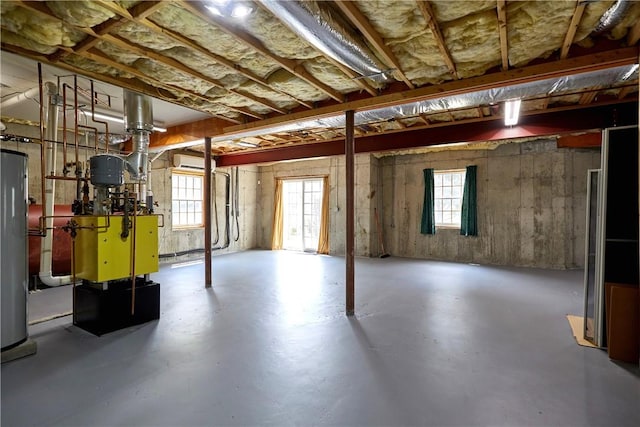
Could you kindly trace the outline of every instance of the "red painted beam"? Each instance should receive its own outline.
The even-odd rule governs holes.
[[[478,142],[529,137],[539,137],[597,130],[607,127],[637,124],[638,116],[638,104],[636,100],[626,103],[528,115],[520,118],[520,125],[509,128],[505,128],[502,118],[488,121],[458,124],[417,130],[406,129],[400,132],[378,135],[357,137],[355,149],[356,153],[377,152],[431,146],[459,142]],[[293,146],[275,149],[223,155],[216,158],[216,165],[221,167],[338,155],[344,154],[344,140]]]
[[[591,133],[587,133],[576,135],[568,135],[562,136],[557,139],[557,148],[585,148],[600,147],[602,140],[602,132],[593,132]]]

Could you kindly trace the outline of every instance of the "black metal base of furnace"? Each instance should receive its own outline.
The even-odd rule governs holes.
[[[109,282],[108,289],[103,290],[86,283],[75,287],[75,304],[73,317],[75,325],[89,332],[98,336],[121,329],[159,319],[160,315],[160,284],[152,281],[147,281],[139,276],[136,280],[135,295],[135,309],[132,314],[131,306],[132,300],[132,293],[131,280],[113,281]]]

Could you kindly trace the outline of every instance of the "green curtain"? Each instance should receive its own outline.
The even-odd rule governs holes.
[[[436,230],[435,224],[434,207],[434,173],[433,169],[429,168],[423,170],[424,178],[424,196],[421,226],[421,234],[435,234]]]
[[[477,166],[473,165],[466,168],[466,172],[463,196],[461,216],[461,223],[460,234],[466,236],[477,236],[478,231],[477,226],[477,190],[476,186]]]

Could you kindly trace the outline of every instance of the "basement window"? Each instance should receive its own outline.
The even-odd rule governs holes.
[[[434,171],[434,210],[436,227],[447,228],[460,228],[461,224],[461,214],[465,175],[465,169],[458,170]]]
[[[196,172],[179,172],[173,171],[172,176],[172,225],[174,229],[178,228],[191,228],[202,227],[204,223],[203,218],[203,174]]]

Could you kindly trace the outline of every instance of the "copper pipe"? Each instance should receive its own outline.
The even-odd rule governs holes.
[[[205,288],[212,288],[212,241],[211,231],[212,227],[211,206],[211,137],[205,137],[204,166],[205,167],[203,185],[204,189],[203,212],[204,216],[205,258]]]
[[[79,177],[81,178],[63,176],[49,175],[47,175],[46,178],[47,179],[61,180],[68,181],[79,181],[77,180],[83,181],[87,181],[91,178]]]
[[[133,316],[135,313],[135,297],[136,281],[135,268],[136,236],[136,229],[137,207],[137,192],[134,192],[134,201],[132,223],[132,234],[131,239],[132,239],[131,262],[131,274],[132,284],[131,307],[131,315]],[[124,203],[127,203],[126,199]]]
[[[73,322],[74,326],[76,323],[76,271],[75,260],[76,246],[76,242],[75,238],[72,238],[72,255],[71,259],[72,273],[72,302]]]
[[[75,156],[75,174],[77,178],[80,173],[78,168],[79,156],[78,135],[79,131],[78,114],[78,90],[77,75],[74,75],[74,134]]]
[[[38,82],[39,86],[40,118],[40,149],[41,171],[41,196],[42,200],[41,203],[43,207],[46,203],[45,178],[46,171],[45,168],[45,160],[44,133],[44,105],[43,94],[42,71],[42,64],[38,62]],[[46,229],[43,227],[39,227],[38,234],[42,236],[46,236]]]
[[[355,165],[354,158],[355,145],[354,142],[354,110],[349,110],[345,112],[346,118],[345,160],[346,165],[346,312],[347,316],[351,316],[355,314],[355,298],[354,293],[355,289],[354,282],[355,273],[354,256],[355,241],[354,212]]]
[[[102,123],[105,127],[105,153],[109,153],[109,125],[107,121],[101,121],[95,118],[95,102],[93,98],[95,97],[94,84],[93,80],[91,80],[90,83],[92,97],[91,108],[91,118],[94,123]]]

